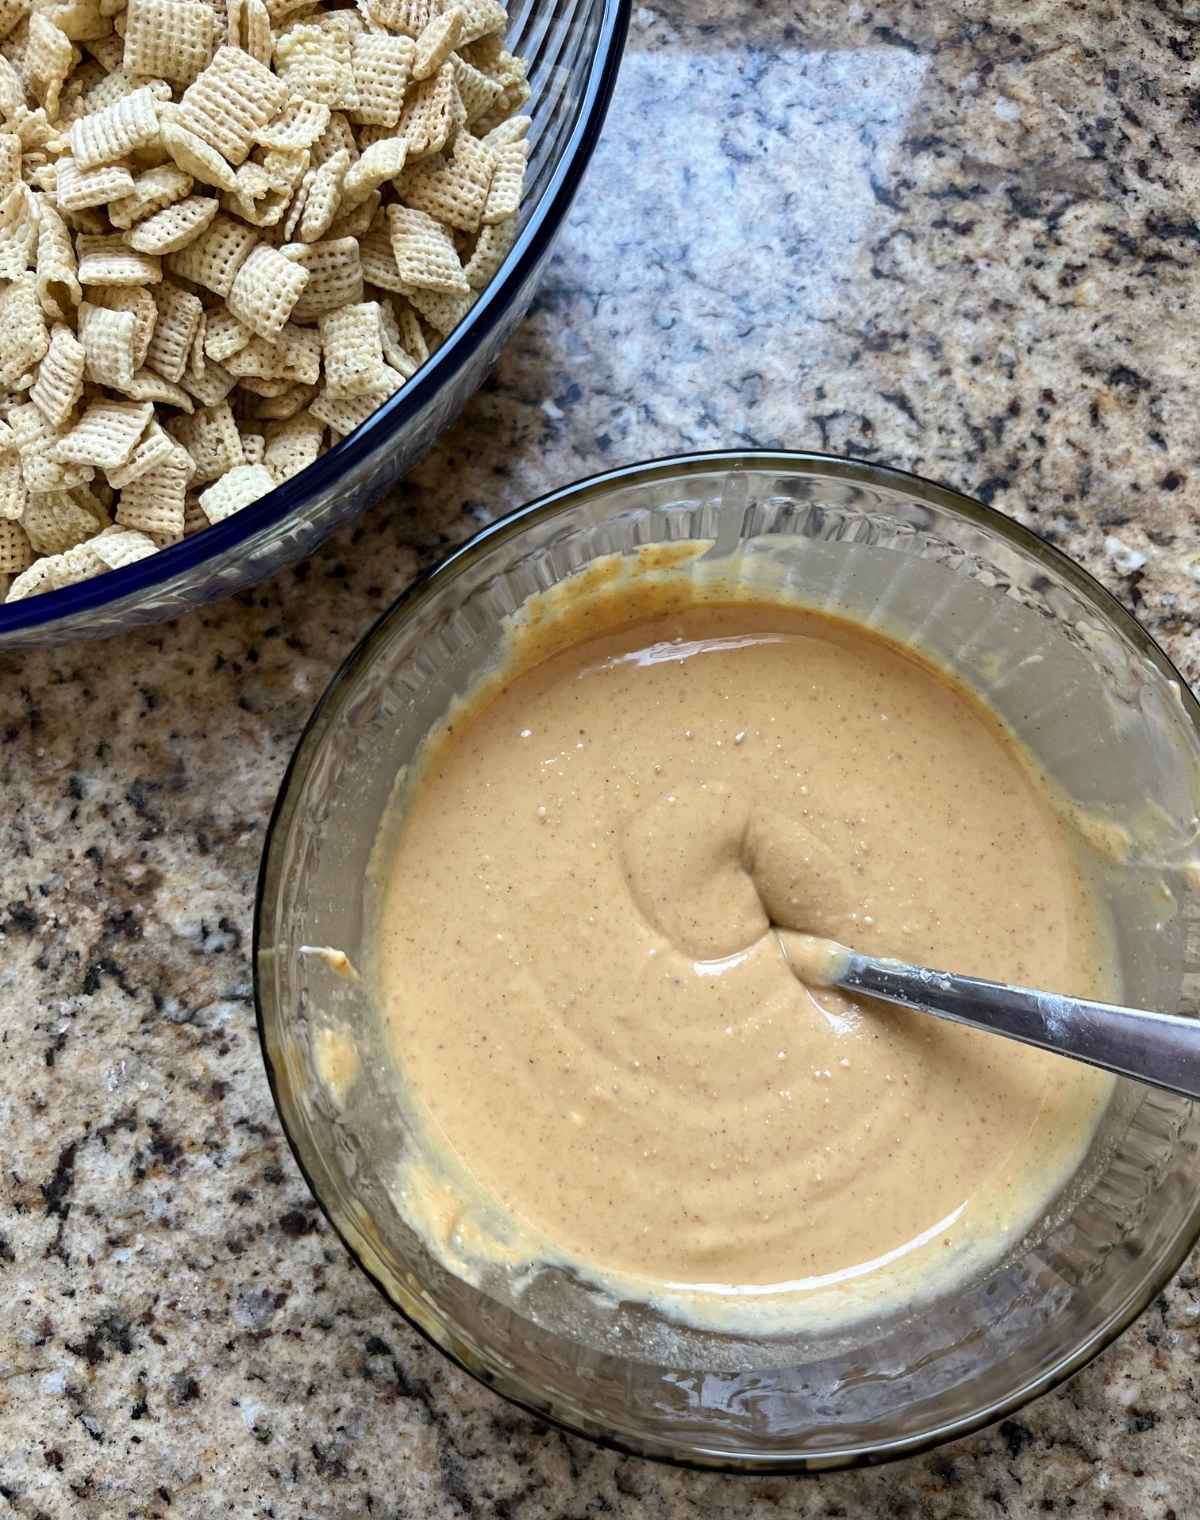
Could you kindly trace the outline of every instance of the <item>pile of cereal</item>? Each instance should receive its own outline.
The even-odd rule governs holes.
[[[496,0],[359,0],[355,9],[296,0],[0,0],[0,597],[11,601],[115,569],[223,519],[306,467],[332,442],[354,430],[416,371],[500,266],[514,239],[526,161],[525,66],[502,45],[506,14]]]

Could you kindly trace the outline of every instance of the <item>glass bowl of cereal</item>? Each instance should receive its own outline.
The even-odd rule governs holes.
[[[76,39],[74,18],[6,12],[0,116],[11,152],[0,166],[2,204],[0,388],[0,649],[107,635],[231,594],[297,559],[380,496],[427,449],[474,392],[527,307],[597,141],[616,76],[628,20],[629,0],[515,0],[507,12],[496,0],[364,0],[358,8],[244,0],[224,17],[196,0],[133,0],[119,29],[106,17]]]
[[[1101,986],[1130,1004],[1175,1012],[1195,1008],[1200,708],[1161,649],[1094,579],[1024,528],[974,500],[899,471],[820,455],[737,452],[639,464],[567,487],[489,527],[392,606],[349,657],[313,715],[284,779],[263,855],[254,935],[256,995],[263,1054],[283,1125],[315,1197],[363,1270],[429,1340],[498,1393],[571,1430],[647,1457],[744,1472],[819,1470],[895,1459],[979,1429],[1068,1378],[1130,1324],[1178,1268],[1200,1232],[1199,1119],[1192,1104],[981,1033],[972,1047],[939,1044],[945,1026],[915,1014],[830,1002],[800,984],[770,945],[773,926],[806,928],[916,960],[1046,984]]]

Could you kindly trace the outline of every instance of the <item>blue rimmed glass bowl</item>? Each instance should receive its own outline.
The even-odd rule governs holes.
[[[630,0],[512,0],[507,46],[527,62],[531,89],[530,161],[519,236],[500,270],[460,324],[417,375],[350,436],[298,476],[225,521],[139,562],[73,586],[0,607],[0,649],[114,635],[134,625],[162,620],[247,587],[309,553],[335,529],[375,502],[432,444],[476,391],[509,335],[529,307],[554,242],[595,148],[614,86],[629,19]]]

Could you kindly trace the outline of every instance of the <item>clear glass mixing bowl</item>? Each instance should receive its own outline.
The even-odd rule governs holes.
[[[853,616],[917,643],[984,694],[1067,792],[1095,817],[1129,828],[1130,851],[1105,874],[1129,1002],[1170,1010],[1195,1008],[1200,882],[1195,864],[1200,783],[1200,709],[1165,656],[1118,604],[1079,568],[1019,526],[976,502],[906,474],[816,455],[718,454],[632,467],[561,490],[486,530],[396,604],[363,640],[334,680],[304,734],[282,787],[265,850],[257,907],[255,971],[262,1046],[281,1118],[312,1189],[353,1254],[388,1297],[443,1350],[499,1392],[574,1430],[645,1455],[745,1471],[826,1468],[904,1455],[998,1419],[1075,1371],[1131,1322],[1179,1265],[1200,1229],[1199,1119],[1189,1102],[1121,1083],[1085,1167],[1025,1239],[994,1269],[915,1311],[805,1336],[750,1336],[688,1330],[635,1303],[614,1306],[576,1279],[549,1269],[518,1296],[500,1280],[477,1291],[432,1259],[398,1213],[387,1184],[407,1139],[368,990],[298,947],[332,945],[360,958],[366,861],[395,778],[449,702],[496,659],[505,615],[596,557],[669,541],[712,540],[701,564],[723,563],[747,585]],[[323,1081],[314,1051],[324,1028],[351,1030],[360,1062],[351,1090],[339,1098]]]
[[[529,65],[530,158],[519,234],[504,264],[468,314],[423,368],[360,428],[299,475],[225,521],[135,564],[60,590],[0,606],[0,649],[114,635],[133,625],[165,619],[247,587],[309,553],[334,530],[379,499],[451,423],[485,377],[509,335],[529,307],[554,243],[598,139],[615,82],[628,24],[630,0],[510,0],[507,45]]]

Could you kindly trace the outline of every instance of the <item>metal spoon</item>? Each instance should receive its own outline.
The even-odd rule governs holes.
[[[826,939],[777,928],[782,950],[796,975],[809,984],[854,991],[1061,1054],[1123,1076],[1191,1098],[1200,1098],[1200,1018],[1164,1014],[1085,1000],[926,968],[887,958],[870,957]]]

